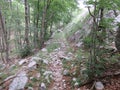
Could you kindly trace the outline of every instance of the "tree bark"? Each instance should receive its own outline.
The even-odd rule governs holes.
[[[4,46],[5,56],[6,54],[4,62],[7,63],[9,59],[8,45],[7,32],[7,30],[5,28],[5,24],[4,19],[2,15],[2,11],[0,6],[0,19],[1,27],[1,31],[3,35],[2,36],[2,42]]]
[[[115,44],[118,51],[120,52],[120,25],[118,28],[117,34],[115,40]]]
[[[51,0],[47,0],[45,3],[45,0],[44,1],[44,5],[42,17],[42,22],[40,36],[40,43],[41,41],[40,45],[41,44],[40,48],[42,48],[43,44],[44,44],[46,32],[47,26],[46,21],[47,23],[46,19],[47,11],[48,10],[50,6]]]
[[[25,8],[25,40],[24,41],[27,46],[29,46],[29,22],[28,9],[28,4],[27,0],[24,0]]]

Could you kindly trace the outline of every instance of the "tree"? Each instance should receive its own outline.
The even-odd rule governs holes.
[[[113,10],[115,14],[116,17],[117,15],[115,10],[119,9],[118,8],[118,2],[120,1],[116,0],[112,1],[106,0],[90,0],[86,3],[89,4],[87,5],[92,4],[93,6],[93,10],[92,12],[89,6],[88,6],[88,10],[90,15],[93,19],[93,24],[91,30],[91,32],[89,38],[91,42],[90,43],[90,48],[89,53],[90,51],[90,57],[87,63],[87,73],[90,79],[92,79],[101,75],[105,68],[105,64],[107,60],[105,59],[104,55],[106,54],[105,49],[101,49],[101,46],[105,47],[106,43],[107,33],[105,32],[109,32],[107,30],[111,25],[112,19],[110,18],[106,18],[104,14],[108,12],[109,10]],[[119,43],[120,39],[120,30],[118,30],[116,37],[116,45],[120,50],[120,41]]]
[[[29,47],[29,19],[28,10],[29,10],[28,7],[29,9],[27,0],[24,1],[25,5],[25,41],[23,42],[25,42],[27,47]]]
[[[2,33],[1,38],[1,56],[5,64],[6,63],[7,63],[9,59],[8,45],[7,32],[7,30],[5,28],[5,21],[3,17],[1,7],[0,8],[0,19],[1,31],[1,35]],[[2,54],[4,51],[6,55],[5,58],[6,56],[5,60],[2,55]]]

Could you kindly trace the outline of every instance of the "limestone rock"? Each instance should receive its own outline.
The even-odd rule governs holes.
[[[32,61],[28,64],[28,68],[31,68],[37,64],[36,61]]]
[[[78,86],[80,84],[77,82],[75,82],[74,86]]]
[[[45,59],[44,58],[43,63],[48,64],[49,63],[47,59]]]
[[[45,52],[47,52],[47,50],[48,49],[44,48],[40,51]]]
[[[63,72],[64,77],[65,76],[70,74],[69,70],[66,70],[66,68]]]
[[[103,86],[102,82],[96,82],[95,85],[96,90],[103,90],[104,88],[104,84]]]
[[[38,80],[39,80],[39,79],[41,75],[40,73],[37,73],[36,76]]]
[[[19,61],[18,64],[21,65],[27,62],[27,60],[25,59],[23,59]]]
[[[26,76],[26,72],[24,71],[20,72],[16,77],[16,79],[15,77],[9,87],[9,90],[17,90],[24,89],[25,86],[28,81],[28,77]]]
[[[72,79],[75,83],[77,79],[75,77]]]
[[[40,90],[46,90],[46,87],[45,83],[41,83]]]
[[[35,90],[31,87],[28,87],[28,90]]]
[[[113,22],[120,23],[120,15],[118,15],[115,19],[115,21]]]
[[[82,47],[80,46],[84,43],[82,42],[78,42],[76,45],[76,47]]]
[[[32,56],[31,61],[40,61],[42,59],[39,57],[35,57],[37,56],[33,57]]]

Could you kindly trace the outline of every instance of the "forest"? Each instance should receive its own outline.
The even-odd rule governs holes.
[[[120,0],[0,0],[0,90],[120,90]]]

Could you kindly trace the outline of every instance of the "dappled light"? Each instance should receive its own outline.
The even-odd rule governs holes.
[[[0,90],[120,90],[120,0],[1,0],[0,3]]]

